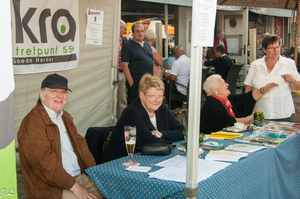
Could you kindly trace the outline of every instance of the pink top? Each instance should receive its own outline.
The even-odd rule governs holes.
[[[154,60],[153,63],[153,75],[159,77],[161,80],[161,74],[162,70],[161,72],[161,67],[157,65],[157,64]],[[151,47],[153,55],[156,51],[157,53],[157,51],[152,45]]]

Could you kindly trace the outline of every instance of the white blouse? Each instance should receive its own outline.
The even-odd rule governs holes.
[[[254,90],[265,86],[269,83],[275,82],[274,83],[280,84],[265,94],[257,101],[253,111],[261,110],[265,114],[265,119],[278,119],[290,117],[295,111],[294,105],[291,93],[291,88],[289,83],[285,82],[283,77],[280,75],[287,74],[291,74],[296,81],[300,81],[300,76],[296,68],[294,60],[280,56],[271,73],[268,73],[267,68],[265,61],[265,57],[259,59],[255,61],[250,65],[250,69],[248,73],[244,82],[247,85],[253,87]]]

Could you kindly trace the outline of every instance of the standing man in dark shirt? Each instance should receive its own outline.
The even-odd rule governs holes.
[[[232,61],[231,60],[225,53],[225,49],[223,45],[222,44],[218,44],[220,45],[215,46],[214,50],[215,50],[217,58],[209,61],[204,62],[204,65],[207,66],[213,66],[215,69],[215,74],[217,74],[221,75],[222,79],[223,79],[226,81],[228,73],[232,65]]]
[[[123,46],[121,53],[121,59],[123,71],[127,81],[126,86],[128,90],[127,102],[128,106],[138,95],[138,86],[141,78],[144,74],[148,73],[153,75],[153,56],[151,48],[148,43],[144,41],[145,29],[144,25],[140,23],[136,23],[132,25],[132,31],[133,39],[129,39]]]

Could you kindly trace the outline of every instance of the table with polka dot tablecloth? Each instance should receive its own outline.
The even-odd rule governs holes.
[[[300,198],[300,139],[300,135],[296,135],[283,142],[275,148],[271,147],[254,153],[251,153],[246,157],[218,172],[209,178],[198,183],[199,191],[197,198],[222,198],[226,199],[239,198],[256,198],[260,199],[264,198]],[[86,170],[88,174],[101,190],[107,199],[147,199],[172,198],[176,199],[185,198],[183,192],[185,184],[176,182],[160,180],[159,179],[149,178],[147,173],[127,171],[123,163],[128,161],[128,157],[124,157],[116,160],[92,167]],[[151,167],[150,173],[161,168],[153,165],[179,154],[185,156],[184,152],[174,149],[169,156],[142,156],[140,153],[134,154],[133,160],[140,163],[140,166],[147,166]],[[229,140],[211,140],[223,143],[227,146],[231,144],[236,144],[236,142]],[[201,158],[205,157],[209,150],[205,150]],[[247,136],[251,133],[246,131],[244,136]],[[180,147],[180,142],[176,142],[177,146]]]

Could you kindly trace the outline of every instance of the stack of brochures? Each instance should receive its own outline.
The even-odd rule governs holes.
[[[279,138],[288,138],[293,136],[297,134],[296,133],[292,131],[279,130],[273,129],[263,128],[257,131],[253,131],[252,134],[255,135],[259,135],[272,137]]]
[[[221,149],[225,147],[225,145],[221,143],[210,141],[209,142],[205,142],[200,144],[201,148],[206,149],[210,149],[217,150]]]
[[[268,147],[255,145],[247,144],[232,144],[225,148],[225,150],[236,151],[242,152],[251,153],[267,148]]]
[[[244,138],[243,140],[245,140],[249,142],[249,143],[260,144],[266,145],[270,145],[274,143],[276,143],[277,140],[280,139],[283,141],[287,138],[278,138],[267,136],[261,135],[257,135],[253,134],[249,136]]]
[[[299,133],[300,131],[299,124],[288,122],[273,122],[271,121],[265,126],[256,131],[253,131],[251,135],[243,139],[249,142],[257,144],[260,144],[272,146],[276,146],[287,139]]]
[[[238,162],[240,158],[248,156],[248,153],[238,152],[228,151],[224,150],[220,150],[218,151],[211,151],[206,155],[205,160],[222,161],[234,162]]]
[[[300,132],[300,125],[299,123],[287,122],[274,122],[272,121],[268,123],[264,128],[264,129],[277,130],[282,130],[286,132],[295,132],[295,134],[299,134]]]

